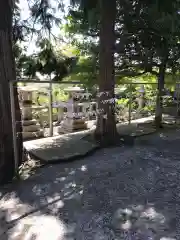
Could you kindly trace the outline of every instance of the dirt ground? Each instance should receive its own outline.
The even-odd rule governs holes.
[[[47,240],[68,240],[72,239],[77,240],[151,240],[167,240],[180,239],[180,135],[180,130],[170,130],[165,133],[158,133],[142,137],[137,139],[135,145],[130,147],[126,146],[108,149],[99,150],[93,155],[83,159],[70,163],[51,165],[37,170],[36,174],[28,179],[5,187],[0,192],[0,234],[4,233],[0,238],[2,240]]]

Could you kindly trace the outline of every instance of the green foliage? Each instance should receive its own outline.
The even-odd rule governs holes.
[[[15,0],[14,3],[13,22],[12,20],[12,34],[13,44],[17,44],[19,42],[25,41],[26,38],[30,31],[29,30],[27,26],[25,21],[21,19],[21,16],[19,6],[19,0]]]
[[[122,98],[117,100],[117,105],[118,105],[122,107],[128,107],[129,101],[130,100],[126,98]]]
[[[148,81],[157,81],[158,70],[161,64],[162,60],[166,58],[166,67],[170,73],[166,75],[167,82],[171,73],[177,76],[179,69],[179,57],[180,53],[179,40],[180,24],[178,11],[179,7],[178,1],[165,1],[162,5],[162,0],[156,1],[117,1],[116,36],[116,45],[114,50],[116,54],[115,61],[115,71],[117,76],[117,83],[121,82],[141,81],[148,79]],[[68,37],[73,47],[77,49],[80,58],[76,66],[74,64],[77,60],[68,59],[60,53],[56,54],[52,51],[47,40],[39,41],[39,45],[41,49],[41,53],[39,53],[39,60],[33,55],[32,59],[23,57],[26,63],[24,65],[26,75],[34,76],[35,68],[43,74],[47,75],[51,74],[55,76],[54,80],[60,80],[70,72],[72,73],[65,79],[70,80],[81,80],[85,85],[90,86],[96,82],[96,77],[98,73],[99,64],[98,60],[99,48],[99,44],[98,39],[100,26],[99,1],[95,0],[73,0],[66,19],[66,23],[63,27],[66,37]],[[23,25],[30,27],[33,22],[36,29],[36,24],[41,25],[41,29],[51,30],[54,23],[60,21],[53,14],[54,10],[49,1],[37,0],[30,1],[31,20],[31,24],[27,23]],[[18,18],[18,10],[17,12],[17,20]],[[138,76],[138,81],[135,77]]]
[[[53,91],[53,99],[56,101],[67,101],[68,99],[68,94],[67,94],[62,90],[58,87],[60,86],[58,86],[54,88]]]
[[[96,15],[96,10],[98,9],[100,1],[96,0],[71,0],[71,4],[77,7],[79,7],[80,12],[81,10],[81,14],[83,21],[84,22],[88,22],[90,24],[94,24],[96,19],[98,18],[94,18]]]
[[[161,63],[165,61],[167,67],[173,74],[177,74],[179,63],[178,59],[179,59],[180,48],[178,40],[180,35],[179,5],[178,1],[167,1],[161,5],[160,1],[135,1],[117,1],[118,5],[116,23],[116,36],[117,36],[115,52],[117,53],[116,58],[116,74],[118,74],[120,79],[127,77],[139,76],[147,72],[157,76]],[[66,31],[70,33],[71,35],[75,33],[81,34],[84,38],[83,45],[91,37],[99,35],[99,24],[100,18],[98,4],[99,1],[95,1],[94,7],[91,6],[91,1],[73,1],[79,4],[80,8],[71,9],[67,18]],[[92,23],[84,12],[85,8],[92,16]],[[85,47],[87,50],[91,48],[92,43],[90,40]],[[78,45],[82,50],[84,46]],[[77,45],[77,38],[74,42]]]
[[[45,39],[43,39],[43,40],[37,43],[37,45],[40,50],[37,54],[34,54],[30,56],[25,56],[27,55],[19,53],[21,57],[17,58],[17,65],[19,69],[19,70],[23,71],[23,76],[29,77],[30,78],[34,78],[36,77],[36,73],[38,72],[42,75],[46,75],[51,76],[52,81],[60,81],[71,72],[73,68],[76,64],[77,59],[74,57],[67,57],[62,54],[57,55],[55,52],[53,47],[49,40]]]
[[[147,72],[157,75],[159,66],[162,60],[168,56],[167,61],[167,68],[171,70],[173,74],[177,74],[179,67],[179,32],[180,27],[179,14],[179,1],[165,1],[160,0],[156,1],[121,1],[117,0],[116,36],[117,36],[115,50],[116,54],[116,74],[121,75],[121,79],[125,77],[132,77]],[[68,16],[66,18],[67,23],[64,27],[66,34],[68,33],[71,38],[73,44],[77,46],[81,53],[95,56],[96,62],[98,66],[98,43],[100,16],[99,9],[99,0],[72,0],[71,3],[73,4],[70,8]],[[57,9],[55,9],[50,1],[46,0],[28,0],[31,14],[31,18],[24,22],[19,21],[19,15],[18,8],[16,8],[15,15],[14,26],[19,26],[14,29],[13,33],[35,32],[42,36],[39,32],[46,30],[51,33],[53,24],[59,23],[60,18],[57,18],[57,11],[62,11],[62,3],[58,0],[54,0],[54,4],[56,2]],[[53,56],[50,64],[50,61],[47,68],[43,66],[43,71],[48,72],[51,67],[49,66],[54,64]],[[74,36],[78,34],[82,37],[81,41]],[[57,70],[63,75],[64,70]]]
[[[37,63],[36,68],[37,66],[37,71],[41,73],[43,75],[54,75],[53,79],[51,80],[58,81],[59,81],[67,75],[74,63],[76,63],[76,59],[72,58],[66,58],[65,56],[61,55],[56,55],[53,48],[52,44],[46,39],[45,39],[38,43],[38,47],[40,48],[40,51],[37,56]]]
[[[96,79],[97,81],[96,74],[97,74],[96,63],[92,56],[87,57],[83,56],[81,56],[78,61],[77,64],[72,71],[72,73],[66,78],[67,82],[69,80],[77,80],[82,82],[86,87],[90,87],[96,84]]]

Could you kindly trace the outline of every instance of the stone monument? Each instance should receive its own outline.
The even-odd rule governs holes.
[[[33,99],[32,101],[33,92],[37,91],[37,89],[28,87],[29,86],[26,86],[22,87],[18,87],[19,99],[20,107],[21,111],[22,125],[22,130],[23,128],[22,135],[24,140],[32,139],[34,138],[41,137],[43,136],[43,132],[40,128],[40,126],[35,118],[34,120],[33,117],[33,111],[32,113],[33,107]]]
[[[70,87],[64,90],[64,91],[68,93],[69,94],[69,98],[67,102],[65,103],[59,103],[59,107],[64,108],[64,106],[67,110],[66,115],[61,123],[61,124],[58,130],[58,133],[68,133],[76,131],[86,130],[87,129],[87,125],[85,119],[86,115],[84,107],[85,105],[86,104],[82,103],[82,100],[84,96],[84,89],[77,87]]]
[[[138,94],[139,92],[137,100],[138,104],[137,115],[139,117],[143,117],[143,109],[145,106],[145,89],[143,83],[138,90]]]

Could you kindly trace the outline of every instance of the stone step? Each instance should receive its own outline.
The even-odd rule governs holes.
[[[85,123],[85,120],[83,119],[70,119],[68,118],[64,120],[63,119],[62,124],[72,125],[83,124]]]
[[[44,135],[44,134],[43,130],[38,130],[40,131],[32,132],[24,132],[23,130],[22,134],[23,140],[35,139],[41,137],[45,136]]]
[[[58,134],[67,134],[79,131],[87,130],[83,128],[84,129],[77,129],[79,130],[74,129],[62,128],[60,127],[58,130]]]
[[[22,121],[22,125],[25,126],[33,125],[37,124],[38,121],[35,119],[31,119],[33,120],[24,120]]]
[[[75,126],[71,126],[63,125],[58,128],[58,133],[70,133],[76,131],[87,130],[88,128],[87,129],[87,124],[79,124]]]
[[[64,123],[61,124],[61,127],[65,127],[69,128],[76,129],[84,127],[87,127],[87,123],[84,122],[75,124],[68,124],[64,122]]]
[[[65,122],[64,121],[61,125],[61,126],[65,126],[74,128],[75,126],[75,128],[82,125],[86,125],[86,123],[84,122],[80,122],[74,123],[74,122],[70,124],[69,124]]]
[[[23,128],[23,132],[35,132],[40,130],[40,125],[38,124],[34,125],[24,126],[21,128]]]

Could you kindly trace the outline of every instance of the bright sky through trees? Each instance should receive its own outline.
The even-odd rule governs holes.
[[[19,6],[21,10],[21,18],[24,20],[28,19],[29,15],[30,16],[28,4],[27,1],[29,0],[20,0],[19,2]],[[35,50],[36,52],[35,39],[31,40],[30,38],[30,41],[24,44],[27,48],[27,52],[28,54],[32,54]],[[60,32],[60,27],[54,26],[52,31],[55,36],[58,36]],[[70,0],[63,0],[63,2],[65,5],[65,13],[66,11],[67,10],[69,5],[70,5]],[[52,3],[55,7],[55,0],[51,0]],[[58,17],[62,15],[62,14],[59,10],[58,15]],[[63,16],[62,17],[63,19]]]

